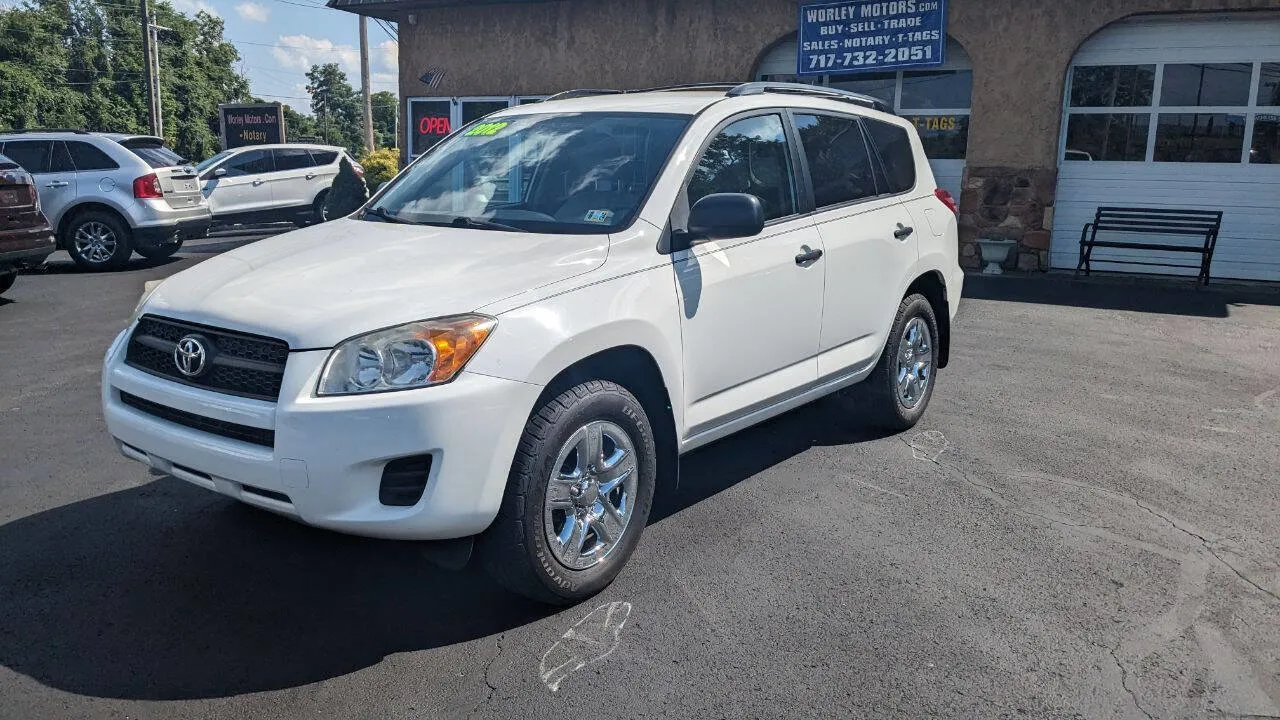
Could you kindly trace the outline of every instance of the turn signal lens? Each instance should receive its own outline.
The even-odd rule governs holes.
[[[411,389],[446,383],[452,381],[484,343],[498,322],[494,318],[478,315],[464,315],[408,324],[351,339],[335,348],[327,362],[317,389],[318,396],[343,395]]]

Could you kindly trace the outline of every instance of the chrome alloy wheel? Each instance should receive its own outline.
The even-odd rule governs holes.
[[[897,354],[896,389],[899,402],[907,409],[914,408],[926,394],[933,375],[933,356],[932,339],[928,324],[923,317],[914,317],[907,324],[902,334]]]
[[[118,240],[114,231],[103,223],[92,221],[79,226],[74,235],[73,239],[76,252],[87,261],[97,264],[106,263],[116,252]]]
[[[632,440],[622,428],[608,421],[593,421],[578,429],[560,449],[548,484],[544,504],[544,524],[547,542],[555,558],[568,569],[583,570],[602,562],[620,542],[629,525],[637,492],[637,455]]]

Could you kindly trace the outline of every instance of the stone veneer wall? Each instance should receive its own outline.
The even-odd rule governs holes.
[[[969,167],[966,172],[960,203],[962,209],[959,224],[962,267],[977,268],[982,265],[980,251],[976,241],[980,238],[1016,240],[1018,244],[1016,252],[1011,252],[1005,268],[1027,271],[1043,271],[1049,268],[1049,248],[1057,173],[1055,169],[1024,169],[1005,167]]]

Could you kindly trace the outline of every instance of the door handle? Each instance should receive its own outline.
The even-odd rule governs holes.
[[[914,228],[902,225],[900,222],[898,228],[894,233],[895,238],[899,240],[904,240],[914,233]]]
[[[304,179],[310,180],[315,178],[317,176],[314,174],[307,174]]]
[[[807,267],[821,258],[824,254],[821,249],[813,249],[806,245],[801,247],[802,253],[795,255],[795,262],[798,266]]]
[[[58,188],[67,187],[70,183],[66,181],[53,181],[46,185],[47,188]]]
[[[266,181],[260,180],[252,180],[252,185],[256,187],[262,185]]]

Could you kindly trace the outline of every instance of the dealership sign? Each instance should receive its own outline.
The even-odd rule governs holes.
[[[843,2],[804,4],[800,5],[798,73],[802,75],[837,74],[943,65],[946,40],[946,0],[852,0]]]
[[[282,105],[278,103],[264,103],[262,104],[225,104],[219,106],[219,112],[223,149],[229,149],[254,145],[277,144],[286,142]]]

